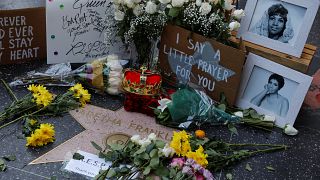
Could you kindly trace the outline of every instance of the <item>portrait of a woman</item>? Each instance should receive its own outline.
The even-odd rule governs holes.
[[[278,91],[284,86],[285,82],[283,77],[277,74],[273,74],[268,78],[268,83],[264,85],[264,90],[262,91],[257,95],[251,99],[251,103],[264,109],[273,112],[277,115],[284,117],[286,116],[289,108],[289,103],[287,98],[279,94]]]
[[[290,18],[288,15],[288,10],[281,4],[274,4],[266,10],[262,17],[253,27],[250,31],[259,35],[261,35],[267,37],[271,39],[280,41],[284,43],[288,43],[293,37],[294,35],[294,31],[292,27]]]

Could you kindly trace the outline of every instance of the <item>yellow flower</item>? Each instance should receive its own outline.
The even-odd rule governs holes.
[[[74,92],[74,96],[77,98],[81,97],[80,96],[80,91],[85,89],[83,88],[82,84],[78,83],[77,84],[70,88],[69,90]]]
[[[38,121],[34,119],[31,119],[29,122],[29,123],[31,126],[35,125]]]
[[[32,85],[29,85],[27,89],[31,92],[34,93],[38,93],[38,89],[37,86],[34,85],[34,84],[30,84]]]
[[[82,89],[81,88],[79,94],[80,92],[80,99],[79,100],[82,106],[86,105],[87,102],[90,102],[91,96],[91,94],[89,94],[88,90]]]
[[[204,153],[204,150],[202,146],[200,145],[197,151],[196,149],[196,152],[191,152],[191,151],[187,153],[186,157],[189,158],[190,158],[196,161],[196,163],[204,167],[205,167],[209,164],[208,163],[207,159],[206,159],[208,155]]]
[[[32,136],[25,138],[27,139],[27,143],[26,146],[30,146],[37,147],[45,145],[51,142],[54,142],[55,138],[54,137],[55,134],[54,127],[52,124],[48,124],[48,123],[46,124],[41,124],[39,129],[37,129],[30,135]]]
[[[172,140],[170,144],[170,147],[173,148],[178,156],[186,156],[186,155],[190,150],[191,152],[191,147],[189,141],[189,137],[190,137],[185,131],[181,131],[179,132],[173,132],[173,135]]]

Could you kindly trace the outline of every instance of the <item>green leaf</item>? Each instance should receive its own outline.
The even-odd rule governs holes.
[[[103,150],[99,145],[92,141],[91,142],[91,143],[94,147],[96,149],[99,151],[103,151]]]
[[[252,171],[252,168],[251,168],[249,163],[247,163],[245,169],[249,171]]]
[[[145,152],[146,150],[146,148],[141,147],[139,150],[134,153],[134,155],[137,155]]]
[[[150,173],[151,169],[151,168],[152,167],[148,166],[144,169],[143,173],[144,175],[148,175]]]
[[[14,155],[11,155],[7,156],[3,156],[3,159],[7,161],[15,161],[16,160],[16,156]]]
[[[226,105],[225,104],[221,104],[217,106],[217,108],[225,112],[226,110]]]
[[[162,166],[158,167],[155,171],[155,173],[156,175],[162,177],[160,176],[165,177],[169,176],[170,172],[169,172],[168,168],[164,167],[165,166]]]
[[[128,174],[130,172],[130,168],[126,167],[122,167],[120,170],[120,173],[124,173]]]
[[[0,172],[1,172],[6,170],[6,166],[4,161],[1,159],[0,160]]]
[[[152,158],[158,155],[158,150],[157,149],[153,149],[150,153],[150,157]]]
[[[84,159],[84,156],[78,153],[74,153],[73,155],[73,159],[78,160],[80,160]]]
[[[165,146],[165,142],[164,142],[160,140],[156,140],[156,143],[155,141],[157,148],[163,148]]]
[[[229,131],[231,131],[231,133],[238,135],[239,135],[237,130],[235,126],[233,125],[235,124],[229,123],[228,126]]]
[[[147,153],[144,153],[140,154],[140,156],[141,158],[146,160],[150,159],[149,155]]]
[[[170,9],[168,15],[172,17],[177,17],[179,14],[180,8],[174,7]]]
[[[55,176],[53,176],[49,179],[52,180],[57,180],[57,177]]]
[[[152,176],[148,176],[147,178],[146,176],[146,180],[153,180],[153,177]]]
[[[232,174],[231,173],[227,173],[226,176],[227,180],[232,180],[233,178]]]
[[[159,164],[159,157],[157,156],[155,157],[153,157],[150,162],[150,166],[153,168],[157,168]]]
[[[275,171],[275,169],[271,166],[266,166],[266,168],[270,171]]]
[[[107,174],[107,178],[110,178],[116,176],[117,173],[116,172],[112,167],[111,170],[110,168]]]

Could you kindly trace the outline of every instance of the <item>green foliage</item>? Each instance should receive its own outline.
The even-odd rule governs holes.
[[[76,160],[80,160],[84,159],[84,156],[78,153],[74,153],[72,158]]]
[[[16,156],[14,155],[11,155],[7,156],[3,156],[2,158],[7,161],[15,161],[16,160]]]
[[[6,169],[6,166],[4,161],[1,159],[0,160],[0,172],[3,171],[7,170]]]

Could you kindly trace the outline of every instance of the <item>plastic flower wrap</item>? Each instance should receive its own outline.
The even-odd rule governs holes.
[[[193,123],[200,125],[206,123],[213,125],[240,124],[244,124],[258,128],[261,128],[267,130],[271,130],[274,126],[274,121],[264,120],[269,116],[260,115],[253,109],[244,110],[240,112],[232,112],[235,110],[228,108],[226,104],[215,102],[208,96],[202,91],[196,90],[188,87],[177,90],[174,94],[171,95],[171,101],[166,101],[165,105],[160,106],[154,111],[156,115],[156,119],[158,123],[168,126],[178,127],[183,128],[187,128]]]
[[[90,63],[87,63],[74,70],[71,69],[71,65],[67,63],[58,64],[50,66],[46,71],[42,73],[38,72],[30,72],[24,77],[19,77],[15,78],[15,81],[11,82],[9,86],[14,86],[32,84],[43,84],[47,86],[72,86],[79,82],[88,88],[94,89],[98,92],[104,92],[108,93],[112,95],[118,95],[121,91],[122,74],[123,66],[129,62],[126,60],[121,60],[118,56],[114,55],[110,55],[106,57],[94,60]]]

